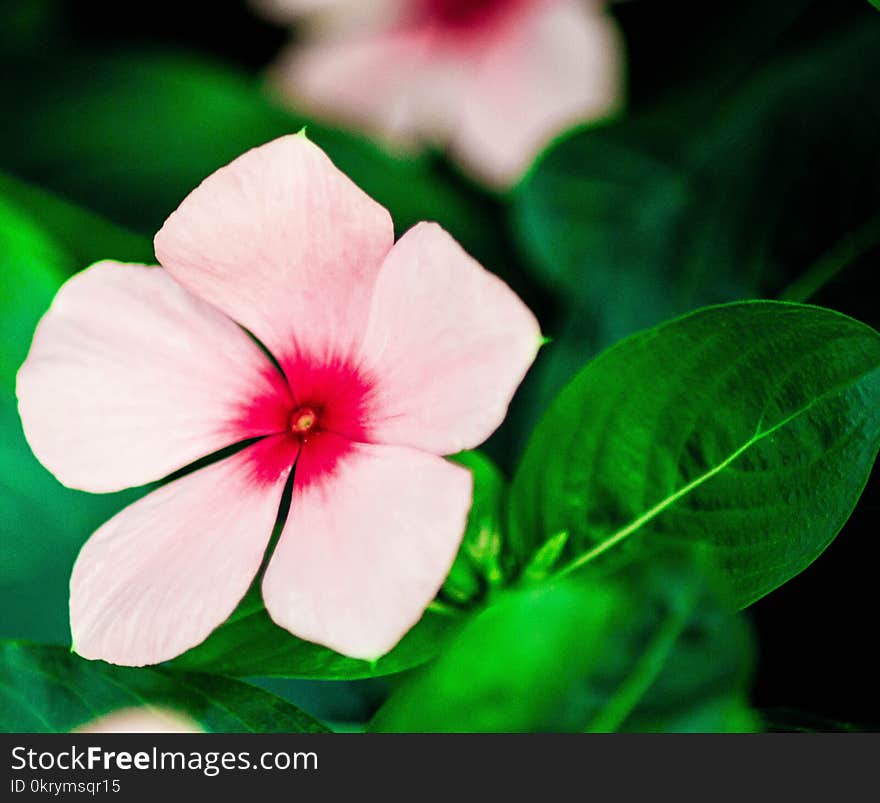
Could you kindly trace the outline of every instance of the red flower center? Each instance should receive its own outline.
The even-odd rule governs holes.
[[[445,27],[460,29],[475,28],[491,23],[515,6],[521,5],[525,0],[415,0],[416,12],[422,19],[427,19]]]
[[[290,430],[296,435],[303,438],[312,431],[317,429],[318,415],[316,411],[308,406],[304,406],[294,409],[290,416],[289,425]]]
[[[254,399],[243,411],[239,422],[247,432],[262,431],[269,435],[287,434],[283,439],[271,439],[271,447],[256,451],[258,464],[254,466],[257,477],[271,481],[295,459],[297,463],[296,482],[300,487],[333,475],[337,463],[351,450],[354,443],[369,441],[369,416],[373,382],[347,360],[331,357],[316,358],[298,353],[279,361],[287,382],[275,391]]]

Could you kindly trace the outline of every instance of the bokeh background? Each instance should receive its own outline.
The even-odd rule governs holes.
[[[310,135],[365,189],[389,207],[401,232],[420,219],[438,219],[478,258],[509,281],[538,314],[555,347],[545,351],[488,451],[509,475],[540,411],[573,372],[597,351],[633,331],[704,304],[744,297],[801,297],[880,327],[877,284],[880,247],[880,14],[864,0],[749,0],[727,4],[640,0],[612,4],[627,49],[627,105],[617,119],[562,137],[521,185],[503,193],[485,189],[434,149],[412,157],[389,153],[360,132],[337,128],[273,101],[263,76],[297,32],[268,20],[244,2],[187,3],[162,0],[136,4],[0,0],[0,333],[4,340],[0,368],[0,635],[67,644],[67,581],[75,552],[94,527],[139,491],[96,500],[61,488],[29,455],[16,416],[10,381],[28,346],[21,333],[52,298],[41,270],[72,272],[102,257],[151,261],[150,239],[170,211],[202,178],[246,149],[308,123]],[[829,721],[880,727],[875,653],[880,479],[876,470],[853,517],[827,552],[806,571],[749,609],[759,636],[759,662],[753,701],[759,709],[804,711]],[[269,685],[333,720],[370,708],[382,694],[382,683],[334,685],[275,683]],[[13,283],[7,264],[21,249],[40,254],[27,287]],[[65,237],[64,255],[30,228],[48,216]],[[799,280],[817,276],[814,289]]]

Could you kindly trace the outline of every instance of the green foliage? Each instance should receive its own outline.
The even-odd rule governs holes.
[[[480,452],[472,451],[458,454],[452,459],[469,469],[474,477],[474,500],[469,514],[467,526],[459,552],[441,591],[442,595],[457,604],[466,604],[481,596],[487,590],[503,584],[509,566],[505,567],[504,544],[502,529],[503,507],[506,501],[507,482],[495,464]]]
[[[307,714],[281,698],[243,682],[212,676],[171,672],[156,668],[124,668],[97,661],[87,661],[62,648],[7,640],[0,642],[0,730],[6,732],[67,732],[103,715],[119,709],[149,705],[166,707],[187,714],[205,730],[213,732],[267,732],[304,733],[327,732],[326,728]]]
[[[545,579],[552,572],[562,555],[568,540],[569,535],[567,531],[561,531],[547,539],[534,553],[522,573],[524,581],[535,582]]]
[[[206,641],[171,662],[168,666],[188,671],[208,672],[233,676],[265,676],[335,680],[349,680],[393,674],[423,663],[441,651],[448,637],[460,626],[460,618],[428,611],[416,625],[394,649],[373,664],[341,655],[330,649],[298,638],[274,624],[263,606],[257,585],[227,621],[211,634]]]
[[[880,21],[872,21],[805,52],[779,60],[719,98],[706,102],[701,90],[679,102],[608,127],[574,132],[545,154],[514,200],[516,231],[539,277],[548,285],[592,303],[601,317],[600,346],[694,306],[777,284],[785,266],[800,270],[838,240],[860,213],[865,220],[880,198],[876,180],[880,173],[870,126],[858,125],[865,117],[880,119],[880,103],[868,80],[880,67]]]
[[[15,373],[26,355],[36,322],[48,306],[55,292],[63,280],[63,274],[70,264],[67,255],[54,239],[0,195],[0,279],[2,286],[0,297],[0,346],[3,350],[0,362],[0,381],[6,401],[14,387]]]
[[[880,170],[875,135],[880,117],[880,101],[873,78],[880,70],[880,19],[868,18],[807,48],[767,59],[739,81],[696,85],[615,125],[576,131],[561,140],[543,156],[513,200],[513,230],[536,278],[564,299],[564,312],[549,330],[555,341],[542,354],[528,385],[525,419],[531,422],[588,357],[634,332],[703,305],[773,295],[880,208]]]
[[[512,486],[509,538],[524,563],[549,534],[568,531],[569,571],[589,563],[607,553],[629,555],[665,542],[703,544],[723,568],[739,605],[748,605],[804,569],[825,549],[849,516],[865,484],[880,445],[880,334],[862,324],[821,308],[773,302],[747,302],[705,309],[633,336],[589,363],[558,397],[533,434]]]
[[[26,355],[36,323],[67,276],[102,258],[111,256],[121,261],[148,261],[152,250],[147,239],[129,233],[92,214],[0,172],[0,327],[0,383],[6,391],[14,386],[14,375]]]
[[[748,705],[747,695],[754,662],[753,638],[745,617],[734,615],[725,584],[719,582],[710,563],[700,557],[701,549],[694,553],[646,549],[642,560],[628,565],[610,576],[586,573],[582,581],[587,587],[595,581],[615,582],[626,590],[628,606],[616,623],[615,637],[605,644],[592,672],[592,684],[581,691],[591,713],[586,729],[595,732],[625,731],[638,732],[736,732],[760,730],[760,719]]]
[[[133,233],[83,208],[68,202],[42,189],[0,172],[0,198],[13,205],[40,227],[44,236],[50,237],[64,253],[63,272],[67,274],[74,272],[102,259],[151,264],[155,263],[151,241],[145,236]],[[14,236],[14,224],[4,221],[5,236]],[[35,261],[32,270],[40,271],[44,266]]]
[[[0,491],[0,593],[4,610],[0,636],[25,636],[63,642],[68,641],[67,606],[69,573],[78,549],[93,530],[140,493],[136,491],[100,496],[77,492],[61,486],[32,454],[21,431],[14,393],[14,376],[26,355],[36,324],[64,279],[102,253],[102,242],[122,247],[123,256],[135,257],[143,242],[91,215],[0,175],[0,422],[0,475],[4,479]]]
[[[439,658],[403,681],[369,726],[376,731],[539,731],[696,730],[752,730],[757,721],[744,702],[752,655],[750,634],[742,619],[732,616],[692,561],[657,553],[648,561],[608,576],[594,573],[578,582],[553,583],[508,593],[472,621]]]
[[[422,219],[435,220],[451,230],[477,257],[499,264],[497,242],[484,222],[485,213],[478,202],[433,170],[427,159],[413,160],[393,157],[360,136],[321,126],[287,111],[264,95],[259,84],[220,64],[192,56],[163,52],[146,51],[98,55],[72,55],[60,61],[37,62],[24,67],[28,80],[11,82],[0,91],[2,107],[15,109],[0,134],[0,166],[13,166],[20,175],[49,187],[130,228],[152,235],[180,202],[202,179],[246,150],[282,135],[295,133],[308,123],[308,136],[327,151],[339,168],[390,210],[400,233]]]
[[[510,595],[472,620],[452,645],[431,665],[405,682],[389,699],[370,726],[377,731],[518,731],[559,729],[559,718],[565,716],[565,701],[571,689],[610,632],[610,622],[615,600],[606,592],[569,585],[542,587]]]

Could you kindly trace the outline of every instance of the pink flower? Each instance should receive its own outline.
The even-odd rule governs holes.
[[[120,709],[92,720],[74,729],[74,733],[199,733],[203,730],[189,717],[176,711],[151,706]]]
[[[365,129],[403,148],[424,141],[447,146],[452,155],[481,180],[501,189],[517,181],[551,138],[573,124],[610,116],[620,105],[623,92],[623,50],[618,30],[600,0],[389,0],[369,4],[350,0],[261,0],[260,6],[270,6],[274,17],[322,10],[306,44],[291,46],[274,71],[275,82],[294,105],[322,116]]]
[[[302,136],[287,136],[250,151],[204,181],[166,222],[154,241],[161,268],[100,262],[66,282],[40,323],[17,383],[21,418],[33,452],[66,486],[103,493],[155,481],[205,455],[252,438],[260,439],[234,454],[167,484],[128,507],[100,528],[82,548],[71,577],[70,616],[74,647],[80,655],[126,665],[150,664],[172,658],[199,643],[233,611],[259,570],[289,474],[296,465],[291,510],[262,581],[264,603],[275,622],[297,635],[354,657],[373,659],[389,650],[417,620],[440,586],[456,554],[471,500],[471,474],[439,456],[476,446],[496,428],[539,346],[539,329],[534,317],[503,281],[484,270],[435,224],[420,223],[394,244],[391,216],[336,169],[322,151]],[[275,357],[283,375],[238,324],[250,330]]]

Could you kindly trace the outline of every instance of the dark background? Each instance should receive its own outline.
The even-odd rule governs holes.
[[[880,730],[880,696],[877,692],[876,576],[880,551],[876,530],[880,515],[880,478],[876,469],[856,512],[826,553],[803,573],[750,608],[759,636],[761,654],[753,700],[760,709],[791,709]],[[289,37],[289,32],[258,18],[244,2],[191,3],[155,0],[145,3],[55,3],[33,0],[17,41],[28,47],[28,32],[43,15],[39,28],[42,46],[88,50],[148,45],[203,53],[257,75]],[[675,92],[678,85],[691,79],[695,72],[723,62],[729,55],[727,45],[775,3],[687,3],[664,0],[635,0],[616,5],[615,12],[623,27],[629,51],[629,85],[631,110],[646,108]],[[880,320],[876,280],[879,253],[876,248],[848,268],[814,300],[877,326]],[[755,61],[763,50],[794,48],[872,11],[864,0],[832,0],[812,3],[756,51]]]

